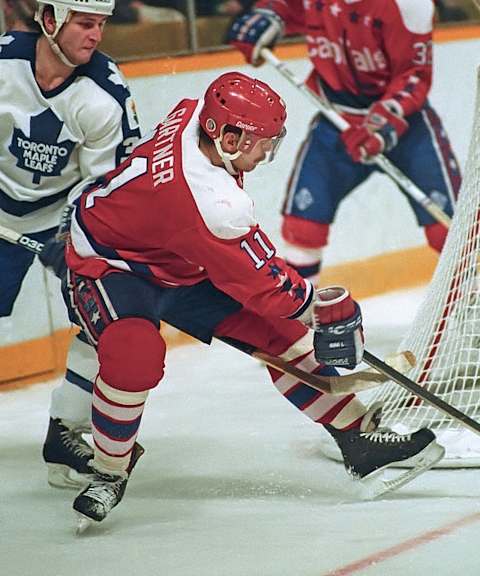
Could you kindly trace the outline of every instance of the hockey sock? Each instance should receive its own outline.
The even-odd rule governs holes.
[[[96,380],[93,395],[92,418],[92,430],[95,447],[94,467],[100,471],[112,474],[118,474],[126,471],[130,461],[132,451],[138,432],[145,402],[148,395],[148,390],[137,392],[127,392],[113,388],[103,381],[99,375]]]
[[[313,421],[322,424],[329,424],[338,429],[347,429],[351,427],[358,427],[361,420],[367,411],[364,405],[352,394],[343,396],[327,394],[313,389],[299,381],[293,376],[282,373],[272,368],[268,368],[275,386],[284,397]],[[311,343],[312,339],[311,331],[300,340],[294,343],[291,348],[284,352],[281,357],[297,367],[310,373],[332,376],[338,374],[334,368],[323,366],[316,361]],[[303,349],[302,342],[308,346],[308,350],[300,355],[292,356]]]

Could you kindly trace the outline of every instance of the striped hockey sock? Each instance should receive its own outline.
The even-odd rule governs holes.
[[[126,471],[130,461],[132,449],[136,439],[148,391],[130,392],[119,390],[111,387],[98,376],[95,382],[93,394],[92,417],[92,431],[95,448],[94,467],[99,471],[111,474],[120,474]]]

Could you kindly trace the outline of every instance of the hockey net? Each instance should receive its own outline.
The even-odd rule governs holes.
[[[480,96],[477,90],[476,112],[463,184],[446,243],[424,301],[417,314],[409,333],[400,346],[400,350],[410,350],[416,355],[417,363],[407,376],[447,402],[476,420],[480,419]],[[408,391],[393,383],[387,383],[376,391],[370,402],[381,401],[384,405],[382,422],[399,432],[408,432],[425,426],[435,430],[440,443],[446,447],[446,456],[441,465],[455,467],[480,466],[480,436],[467,430],[447,416],[413,396]]]

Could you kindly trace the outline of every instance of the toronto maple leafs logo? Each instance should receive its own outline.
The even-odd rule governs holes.
[[[38,115],[30,118],[30,134],[26,135],[21,129],[15,128],[9,150],[17,159],[17,167],[33,173],[33,184],[39,184],[42,177],[58,176],[68,163],[71,154],[76,143],[69,140],[58,141],[64,123],[55,115],[50,108]]]
[[[127,85],[118,68],[113,62],[109,62],[108,67],[110,71],[108,78],[109,81],[116,85],[122,86],[126,88]]]

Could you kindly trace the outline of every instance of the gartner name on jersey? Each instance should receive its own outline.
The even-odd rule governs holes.
[[[179,129],[183,117],[187,109],[182,108],[172,112],[159,126],[157,130],[154,147],[154,151],[152,159],[151,168],[153,183],[155,187],[161,184],[164,184],[173,180],[175,176],[174,169],[174,164],[173,141]]]
[[[307,35],[308,49],[310,58],[333,59],[336,64],[344,64],[347,62],[343,40],[339,38],[337,42],[332,41],[327,38],[322,36],[318,37]],[[360,50],[350,49],[347,51],[351,57],[356,69],[359,71],[366,72],[386,69],[387,63],[384,53],[380,50],[372,52],[367,46]]]

